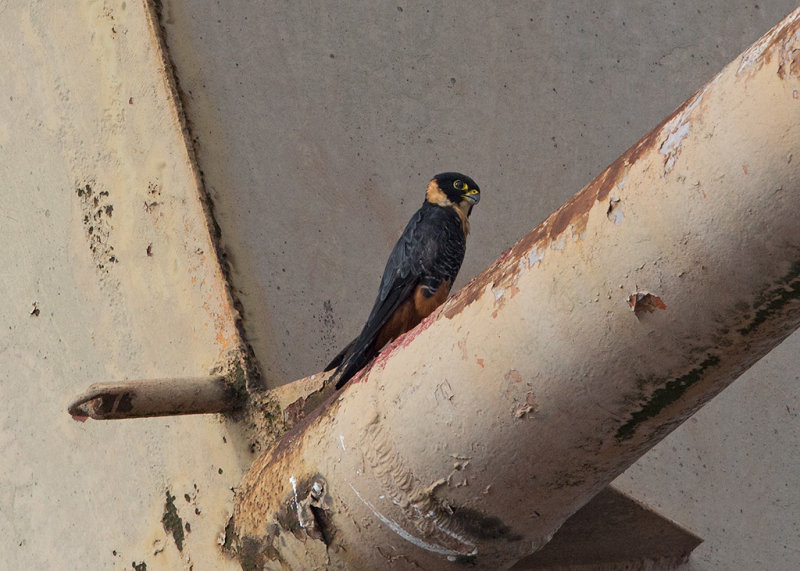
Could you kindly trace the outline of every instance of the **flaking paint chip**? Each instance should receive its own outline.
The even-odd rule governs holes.
[[[616,198],[609,199],[609,206],[607,212],[607,218],[616,225],[621,224],[624,219],[624,215],[622,207],[620,203],[620,199]]]
[[[648,292],[637,292],[629,296],[628,303],[638,319],[644,313],[653,313],[656,309],[665,310],[666,306],[660,297]]]

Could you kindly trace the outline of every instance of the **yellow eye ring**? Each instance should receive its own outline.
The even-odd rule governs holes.
[[[457,180],[453,182],[453,188],[459,191],[463,191],[463,190],[467,189],[467,185],[462,181],[461,180]]]

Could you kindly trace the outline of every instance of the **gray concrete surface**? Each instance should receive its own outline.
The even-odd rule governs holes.
[[[738,1],[712,6],[695,2],[479,2],[384,3],[380,4],[293,2],[253,6],[246,2],[164,2],[168,46],[180,78],[206,184],[213,196],[236,287],[243,304],[246,331],[272,386],[316,372],[359,328],[368,313],[386,257],[408,218],[421,202],[428,177],[443,170],[461,170],[472,175],[485,191],[476,212],[459,285],[464,283],[598,173],[735,56],[794,7],[791,0],[764,5]]]
[[[757,2],[523,2],[267,3],[165,0],[164,21],[170,52],[181,81],[205,182],[213,197],[234,284],[243,304],[245,329],[271,385],[281,384],[317,371],[357,331],[370,308],[385,259],[407,219],[421,201],[425,182],[435,172],[456,168],[471,174],[483,188],[483,201],[475,211],[466,259],[457,285],[463,284],[607,165],[740,52],[797,5],[793,0]],[[706,538],[686,569],[793,569],[800,565],[797,478],[798,335],[794,337],[619,479],[625,489]]]
[[[163,6],[170,55],[176,64],[207,187],[211,191],[244,312],[246,331],[272,386],[316,372],[360,328],[375,294],[386,257],[408,218],[421,203],[427,179],[441,170],[461,170],[472,175],[485,191],[476,212],[459,285],[463,284],[599,172],[761,34],[794,8],[792,0],[757,4],[739,1],[710,5],[694,2],[521,2],[319,3],[315,2],[265,3],[167,0]]]
[[[800,445],[800,362],[800,335],[795,333],[616,480],[615,485],[656,509],[659,513],[680,523],[704,539],[682,571],[750,570],[794,570],[800,567],[800,463],[797,456]]]

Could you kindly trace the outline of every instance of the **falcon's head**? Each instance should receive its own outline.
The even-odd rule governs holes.
[[[469,217],[473,206],[480,201],[480,189],[473,179],[463,174],[456,172],[444,172],[436,175],[427,186],[426,201],[441,206],[453,206]]]

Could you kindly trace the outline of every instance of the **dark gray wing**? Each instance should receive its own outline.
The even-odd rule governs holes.
[[[373,347],[377,334],[401,304],[408,299],[418,284],[422,284],[436,289],[443,279],[454,280],[463,259],[465,240],[456,214],[449,209],[423,206],[410,220],[390,255],[385,268],[376,300],[365,325],[358,337],[335,358],[329,367],[337,366],[341,373],[336,386],[344,384],[369,361],[381,347]]]

